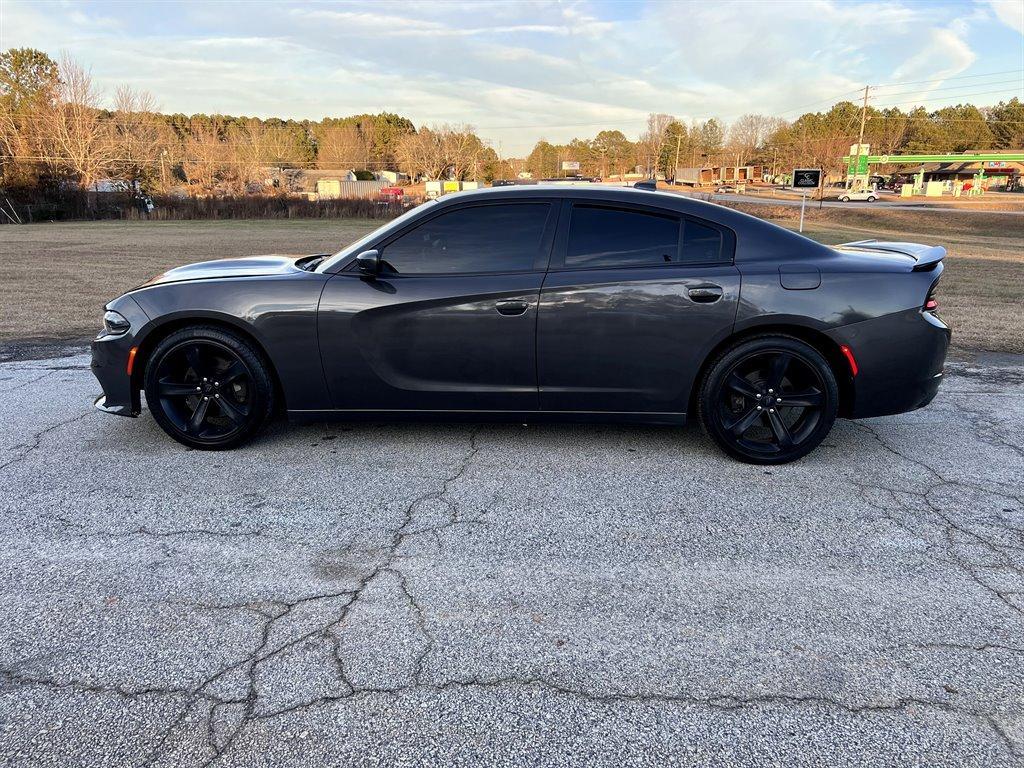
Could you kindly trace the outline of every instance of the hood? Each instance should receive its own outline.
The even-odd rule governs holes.
[[[169,270],[155,277],[138,287],[142,288],[167,283],[218,278],[269,276],[288,273],[300,269],[295,263],[307,256],[274,254],[272,255],[252,256],[237,258],[208,261],[191,264]]]

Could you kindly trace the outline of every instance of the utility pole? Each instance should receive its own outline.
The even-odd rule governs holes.
[[[675,182],[678,171],[679,163],[679,158],[681,139],[681,133],[677,133],[677,143],[675,155],[675,162],[673,170],[673,182]]]
[[[854,177],[851,188],[858,187],[857,182],[859,174],[859,162],[863,141],[866,118],[866,113],[869,90],[869,85],[864,86],[864,94],[858,141],[854,169]]]

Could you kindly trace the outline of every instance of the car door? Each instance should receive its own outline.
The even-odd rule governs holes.
[[[550,199],[444,205],[435,215],[421,219],[375,246],[381,253],[382,272],[372,279],[355,271],[343,271],[327,282],[318,311],[318,331],[324,370],[335,407],[348,410],[537,411],[536,324],[539,293],[551,248],[558,211]]]
[[[690,389],[699,366],[712,347],[731,332],[740,293],[740,274],[733,264],[735,234],[716,223],[649,206],[576,200],[566,202],[550,268],[542,289],[538,317],[538,370],[541,410],[559,412],[612,412],[674,415],[686,412]]]

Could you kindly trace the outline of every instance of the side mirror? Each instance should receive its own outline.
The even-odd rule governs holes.
[[[356,256],[356,261],[360,273],[364,275],[375,276],[380,272],[380,254],[378,250],[368,250],[360,253]]]

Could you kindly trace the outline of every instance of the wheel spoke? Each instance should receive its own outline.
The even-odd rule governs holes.
[[[781,416],[777,411],[772,410],[768,412],[768,419],[771,430],[777,441],[780,449],[787,450],[793,447],[793,441],[792,436],[787,426]]]
[[[223,414],[233,422],[237,426],[242,425],[245,421],[249,414],[248,408],[239,404],[232,402],[230,398],[222,396],[216,400]]]
[[[725,425],[726,430],[738,437],[743,435],[759,418],[764,411],[753,405],[748,411],[730,424]]]
[[[227,385],[239,378],[247,375],[248,372],[242,361],[236,360],[231,363],[226,370],[218,375],[218,379],[222,385]]]
[[[791,360],[791,355],[787,353],[778,353],[772,362],[768,378],[768,386],[773,389],[779,390]]]
[[[729,377],[726,381],[726,386],[732,390],[748,398],[752,399],[756,398],[759,394],[758,390],[746,379],[734,372]]]
[[[164,379],[160,379],[158,386],[160,395],[164,397],[174,397],[192,395],[196,394],[197,388],[194,384],[181,382],[174,382]]]
[[[187,425],[187,431],[193,434],[198,434],[206,417],[209,405],[209,398],[201,398],[198,402],[196,407]]]
[[[787,393],[780,396],[780,401],[777,407],[819,407],[822,403],[822,394],[818,389],[811,389],[799,392]]]
[[[198,379],[204,378],[204,369],[201,357],[200,349],[198,345],[191,345],[185,348],[185,356],[190,368]]]

